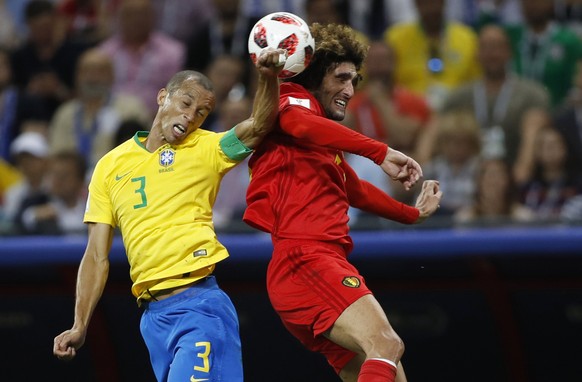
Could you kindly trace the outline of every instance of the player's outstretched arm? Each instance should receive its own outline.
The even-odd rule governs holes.
[[[431,180],[423,181],[421,193],[418,196],[415,207],[419,210],[419,214],[418,218],[415,223],[420,223],[433,214],[439,207],[440,201],[442,197],[442,192],[440,189],[438,181]]]
[[[109,254],[113,237],[113,228],[106,224],[90,223],[87,246],[79,268],[77,279],[74,323],[72,328],[63,332],[54,339],[53,353],[58,359],[69,360],[75,357],[77,351],[84,343],[90,319],[104,289],[109,274]]]
[[[390,176],[394,180],[400,181],[408,191],[422,176],[422,170],[419,164],[415,160],[396,150],[389,148],[387,152],[384,160],[380,165],[384,172]]]
[[[235,129],[235,132],[240,141],[248,148],[253,149],[260,143],[264,136],[270,132],[274,126],[278,114],[279,94],[279,84],[278,75],[282,70],[286,55],[286,51],[282,49],[264,51],[257,60],[256,67],[259,74],[258,81],[258,85],[254,100],[252,113],[250,118],[238,124]]]

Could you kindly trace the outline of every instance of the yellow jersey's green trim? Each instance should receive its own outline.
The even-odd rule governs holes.
[[[147,149],[140,139],[138,138],[144,138],[148,137],[149,133],[149,131],[139,131],[135,133],[134,137],[133,137],[136,143],[145,150],[147,151]]]

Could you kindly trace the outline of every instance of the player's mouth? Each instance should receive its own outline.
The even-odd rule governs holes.
[[[341,109],[345,109],[347,105],[347,100],[337,99],[334,101],[335,105],[339,106]]]
[[[179,124],[174,124],[173,126],[173,130],[176,135],[180,136],[186,133],[186,129],[183,125]]]

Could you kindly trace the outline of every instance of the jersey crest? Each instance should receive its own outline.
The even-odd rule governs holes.
[[[174,150],[170,148],[165,148],[167,149],[162,150],[159,155],[159,164],[164,167],[168,167],[174,164],[175,158],[175,152]]]

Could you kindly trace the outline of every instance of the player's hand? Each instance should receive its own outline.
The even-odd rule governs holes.
[[[284,49],[268,49],[263,50],[257,60],[256,65],[257,69],[259,70],[260,74],[267,76],[272,76],[277,77],[278,75],[283,69],[287,56],[287,51]]]
[[[76,355],[76,351],[84,344],[85,340],[85,334],[80,331],[75,329],[71,329],[64,332],[59,335],[54,339],[53,353],[59,359],[67,361],[73,359]]]
[[[431,180],[423,181],[421,192],[418,197],[415,206],[420,212],[418,219],[415,223],[420,223],[435,212],[439,207],[440,201],[442,197],[442,192],[440,189],[438,181]]]
[[[404,186],[406,190],[410,190],[413,185],[422,177],[422,170],[419,164],[414,160],[399,151],[389,148],[385,160],[380,165],[384,172],[390,176],[394,180],[400,181]]]

